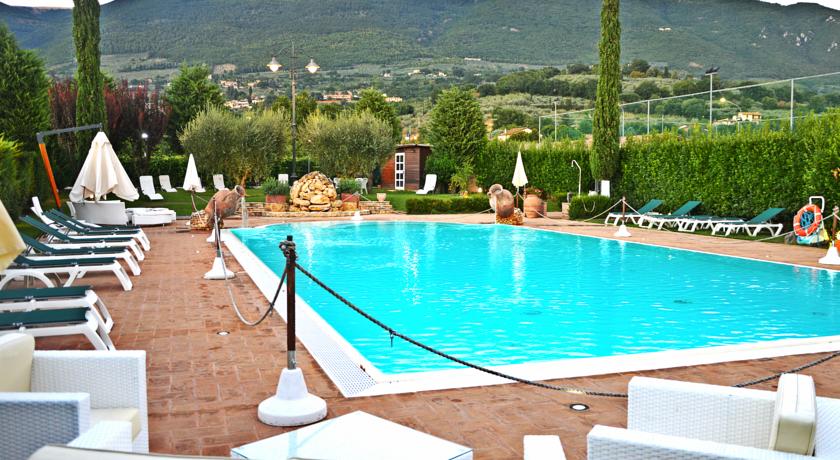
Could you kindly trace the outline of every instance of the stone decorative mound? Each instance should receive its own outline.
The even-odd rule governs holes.
[[[300,178],[292,187],[290,193],[290,201],[289,212],[327,212],[340,210],[342,202],[338,197],[335,187],[327,176],[317,171],[313,171]]]

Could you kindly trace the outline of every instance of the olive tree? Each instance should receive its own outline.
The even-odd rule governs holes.
[[[209,106],[186,125],[180,137],[181,142],[187,152],[195,156],[197,166],[203,174],[222,173],[235,179],[237,183],[244,186],[247,180],[255,177],[260,179],[269,176],[272,167],[283,154],[288,136],[289,117],[285,111],[266,111],[241,115],[213,106]]]
[[[362,176],[366,177],[378,166],[384,163],[394,151],[395,142],[391,125],[377,118],[368,111],[357,113],[344,112],[333,118],[318,114],[311,117],[302,132],[302,147],[315,159],[324,173],[346,177]]]

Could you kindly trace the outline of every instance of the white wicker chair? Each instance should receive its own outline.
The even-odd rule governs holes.
[[[659,458],[678,459],[779,459],[840,458],[840,400],[817,397],[816,451],[813,457],[768,450],[776,396],[774,392],[638,377],[634,377],[629,384],[627,429],[596,425],[590,432],[588,438],[588,459],[619,459],[626,460]]]
[[[18,385],[29,386],[30,391],[16,389],[0,394],[0,451],[4,460],[26,460],[33,452],[47,444],[69,444],[74,446],[140,452],[148,452],[148,426],[145,359],[145,351],[35,351],[31,363],[31,373],[18,373]],[[24,354],[31,337],[22,334],[11,335],[0,337],[0,348],[4,348],[5,360],[13,353]],[[8,349],[11,342],[16,340],[17,351]],[[4,372],[15,373],[6,362]],[[126,413],[137,414],[129,418]],[[29,382],[22,381],[28,376]]]

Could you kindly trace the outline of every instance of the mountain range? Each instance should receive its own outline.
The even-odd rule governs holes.
[[[174,62],[232,63],[244,68],[263,68],[266,61],[295,41],[305,57],[314,56],[324,68],[337,68],[369,63],[395,65],[428,59],[472,57],[495,62],[561,66],[575,62],[596,63],[601,0],[196,0],[116,0],[102,6],[102,54],[141,54]],[[720,66],[723,76],[780,78],[840,70],[840,12],[812,4],[784,6],[751,0],[636,0],[622,2],[622,61],[638,58],[697,73],[712,65]],[[73,62],[70,10],[13,7],[0,3],[0,19],[6,22],[24,48],[36,49],[50,66]]]

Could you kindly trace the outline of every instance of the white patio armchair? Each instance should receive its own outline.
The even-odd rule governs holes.
[[[840,400],[816,397],[816,434],[810,432],[806,423],[808,417],[797,412],[792,418],[784,418],[780,425],[793,422],[794,426],[786,425],[784,435],[781,428],[774,430],[777,399],[776,392],[638,377],[633,377],[628,387],[629,398],[628,403],[627,429],[596,425],[587,436],[589,459],[620,459],[625,460],[661,458],[676,459],[747,459],[782,460],[823,458],[840,459]],[[807,449],[809,438],[815,448],[815,456],[789,453],[791,435],[795,437],[800,449]],[[810,378],[805,376],[785,375],[792,378],[794,389],[799,390]],[[808,408],[807,400],[800,392],[791,406]],[[771,438],[777,447],[786,443],[787,452],[769,449]],[[784,409],[791,400],[786,400],[778,405]]]
[[[10,334],[0,337],[0,366],[4,370],[0,375],[0,451],[4,460],[25,460],[37,450],[48,444],[66,444],[81,447],[139,452],[148,452],[148,426],[145,359],[145,351],[34,351],[34,340],[27,334]]]
[[[359,193],[363,193],[365,194],[369,193],[368,190],[368,178],[355,178],[356,183],[358,184],[359,192]]]

